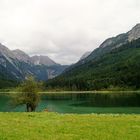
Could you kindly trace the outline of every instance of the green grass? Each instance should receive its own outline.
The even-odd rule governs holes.
[[[69,114],[65,115],[53,113],[47,113],[43,112],[41,113],[0,113],[0,140],[95,140],[138,140],[140,137],[140,115],[95,115],[97,114],[89,115],[78,115],[74,114],[70,115]]]

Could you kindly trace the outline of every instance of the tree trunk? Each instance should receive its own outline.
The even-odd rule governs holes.
[[[32,112],[32,109],[30,104],[28,104],[26,105],[27,111],[28,112]]]
[[[27,113],[28,112],[34,112],[36,108],[37,107],[31,104],[27,103],[26,106]]]

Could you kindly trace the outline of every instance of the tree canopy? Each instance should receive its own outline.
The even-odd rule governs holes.
[[[17,89],[18,93],[16,96],[16,98],[14,98],[14,104],[17,105],[21,105],[25,104],[26,106],[27,113],[28,112],[36,111],[35,110],[40,100],[40,93],[39,93],[42,89],[42,83],[37,82],[33,77],[28,77],[26,80],[21,83]]]

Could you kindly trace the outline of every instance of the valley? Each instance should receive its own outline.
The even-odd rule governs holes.
[[[140,140],[140,0],[0,0],[0,140]]]

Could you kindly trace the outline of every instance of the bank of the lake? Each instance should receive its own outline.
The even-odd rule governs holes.
[[[101,115],[93,114],[89,115],[65,114],[49,113],[43,112],[41,113],[0,113],[0,140],[34,140],[82,140],[80,139],[86,140],[90,140],[94,139],[99,140],[138,140],[140,137],[140,115],[117,115],[119,114],[113,115],[112,114],[106,115]]]

